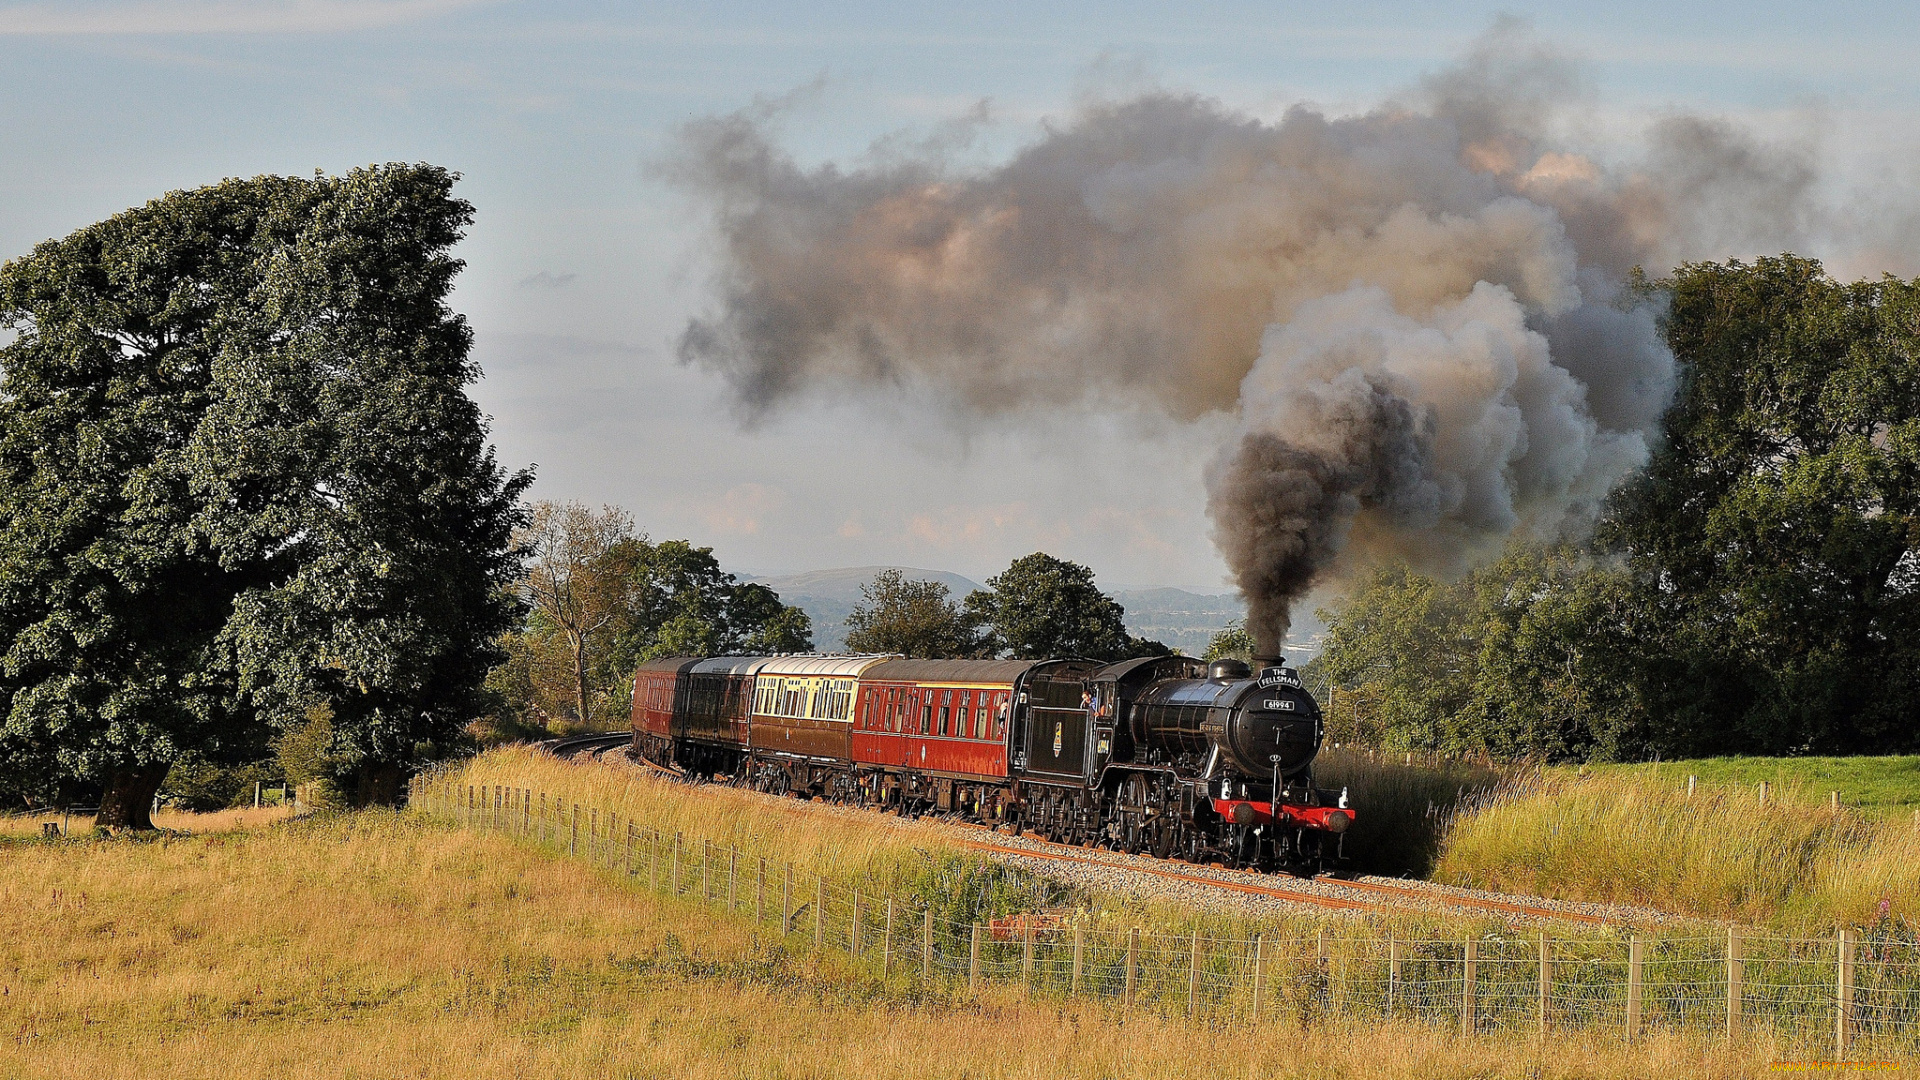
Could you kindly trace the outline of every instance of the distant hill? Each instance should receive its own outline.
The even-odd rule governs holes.
[[[883,570],[896,569],[908,580],[945,583],[954,601],[981,587],[972,580],[951,572],[904,567],[868,566],[861,567],[816,570],[790,575],[758,577],[750,579],[774,589],[785,603],[796,605],[806,611],[813,624],[815,648],[820,651],[840,651],[845,649],[847,630],[845,620],[863,597],[861,590]]]
[[[1157,640],[1186,654],[1199,656],[1205,652],[1213,635],[1226,628],[1229,622],[1244,619],[1244,606],[1237,595],[1206,595],[1175,588],[1120,590],[1112,595],[1125,608],[1128,632],[1135,636]]]

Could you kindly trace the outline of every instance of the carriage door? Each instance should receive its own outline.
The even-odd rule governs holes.
[[[891,728],[895,734],[890,744],[894,749],[894,764],[901,767],[910,767],[913,763],[913,741],[908,734],[908,714],[910,702],[907,688],[896,687],[891,690]]]

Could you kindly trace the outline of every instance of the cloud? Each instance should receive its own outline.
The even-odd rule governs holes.
[[[787,499],[782,491],[754,483],[732,486],[718,499],[701,508],[700,516],[706,525],[717,532],[740,535],[751,535],[760,532],[764,519],[785,505]]]
[[[490,0],[149,0],[129,3],[33,3],[0,5],[0,35],[103,35],[337,33],[381,28],[432,19],[482,5]]]
[[[536,289],[556,289],[568,287],[577,280],[578,275],[571,272],[556,274],[546,271],[542,271],[518,281],[518,287]]]
[[[1011,528],[1030,528],[1032,524],[1030,509],[1024,501],[1005,504],[975,507],[949,506],[937,512],[911,515],[904,524],[905,537],[936,548],[970,547],[999,536]]]

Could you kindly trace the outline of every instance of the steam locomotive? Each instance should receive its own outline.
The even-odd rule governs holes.
[[[1272,656],[1256,672],[1243,662],[1163,655],[1106,665],[1084,660],[918,660],[886,655],[673,657],[645,664],[635,674],[632,715],[634,752],[663,766],[760,790],[919,814],[937,813],[1068,843],[1241,867],[1313,872],[1338,856],[1354,814],[1343,793],[1316,789],[1311,770],[1322,741],[1323,713],[1294,670]]]

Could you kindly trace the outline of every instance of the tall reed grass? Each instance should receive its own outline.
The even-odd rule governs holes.
[[[1763,804],[1754,788],[1700,784],[1690,796],[1685,784],[1612,775],[1584,777],[1534,773],[1517,778],[1496,792],[1463,805],[1449,820],[1434,875],[1444,882],[1583,900],[1633,903],[1684,914],[1780,925],[1826,926],[1920,916],[1920,832],[1910,820],[1861,815],[1791,789],[1773,792]]]

